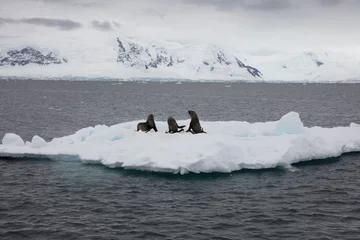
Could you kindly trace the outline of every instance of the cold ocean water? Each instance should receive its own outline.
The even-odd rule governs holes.
[[[229,173],[187,174],[183,175],[111,168],[98,164],[85,164],[78,161],[55,161],[40,159],[0,158],[0,239],[360,239],[360,154],[352,153],[329,159],[303,162],[294,165],[292,169],[278,168],[255,170],[245,170]],[[165,121],[170,114],[179,119],[188,119],[187,110],[192,109],[198,113],[200,120],[213,121],[238,121],[259,122],[274,121],[291,111],[298,112],[305,126],[317,126],[326,127],[349,126],[350,122],[360,123],[360,84],[306,84],[194,83],[143,83],[36,81],[0,81],[0,139],[5,133],[14,132],[28,142],[36,134],[48,141],[55,137],[70,135],[82,128],[99,124],[111,125],[145,118],[149,112],[155,113],[155,120]]]

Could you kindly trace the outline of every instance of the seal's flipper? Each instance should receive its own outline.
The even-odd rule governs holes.
[[[191,125],[190,125],[187,131],[186,132],[192,131],[191,130]]]

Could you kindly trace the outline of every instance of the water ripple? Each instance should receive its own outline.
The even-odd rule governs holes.
[[[215,174],[180,176],[165,174],[153,174],[107,168],[97,165],[85,165],[78,162],[68,162],[13,159],[0,159],[0,239],[225,239],[357,239],[360,235],[360,180],[359,176],[360,154],[349,154],[331,161],[306,162],[296,166],[300,171],[293,172],[275,169],[257,171],[245,170],[230,174]],[[54,137],[68,135],[85,126],[92,126],[100,123],[109,125],[142,118],[144,112],[155,111],[160,119],[172,115],[182,117],[184,109],[197,107],[200,115],[210,121],[244,120],[252,122],[277,119],[290,110],[300,112],[306,126],[318,125],[328,127],[350,124],[349,120],[357,122],[356,116],[360,116],[358,109],[360,85],[340,85],[232,84],[231,89],[215,84],[142,84],[124,83],[118,89],[109,83],[87,82],[45,82],[18,81],[14,82],[0,82],[0,117],[1,121],[0,135],[6,132],[17,132],[27,140],[37,133],[48,140]],[[339,94],[343,94],[344,102],[338,100]],[[61,111],[49,111],[49,108],[62,109]],[[258,101],[259,96],[267,101]]]

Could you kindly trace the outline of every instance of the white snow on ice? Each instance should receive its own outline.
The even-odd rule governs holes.
[[[24,142],[18,135],[11,133],[5,135],[0,146],[0,156],[15,157],[44,157],[57,160],[79,160],[85,163],[100,163],[109,167],[121,167],[127,169],[132,169],[178,173],[183,174],[191,172],[195,173],[228,172],[236,171],[244,168],[251,169],[272,168],[280,166],[289,168],[293,163],[315,159],[323,159],[339,156],[344,153],[360,151],[360,129],[357,124],[353,123],[348,127],[323,128],[319,127],[304,127],[297,112],[290,112],[277,121],[252,123],[238,121],[218,122],[202,122],[202,126],[209,134],[200,134],[194,135],[190,133],[166,134],[167,126],[166,122],[157,121],[158,133],[153,131],[146,133],[135,131],[137,123],[142,120],[117,124],[112,126],[99,125],[82,129],[71,135],[54,139],[48,143],[38,136],[34,136],[31,142]],[[188,124],[190,120],[178,120],[178,124]]]
[[[24,146],[25,144],[22,138],[19,136],[13,133],[8,133],[7,135],[6,133],[6,137],[5,135],[2,141],[2,144],[10,146]]]

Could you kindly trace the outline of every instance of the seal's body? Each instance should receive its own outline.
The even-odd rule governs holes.
[[[156,127],[154,119],[154,115],[153,114],[149,114],[149,115],[146,122],[142,122],[138,123],[137,127],[137,131],[141,130],[142,131],[147,132],[151,130],[152,129],[154,129],[155,133],[156,132],[158,131]]]
[[[167,121],[168,125],[169,131],[165,133],[176,133],[184,131],[184,129],[182,129],[186,126],[185,125],[179,126],[174,118],[170,116]]]
[[[206,133],[203,129],[200,124],[199,119],[197,115],[194,111],[190,110],[188,112],[191,118],[191,123],[190,121],[189,129],[185,132],[190,132],[194,134],[202,133]]]

